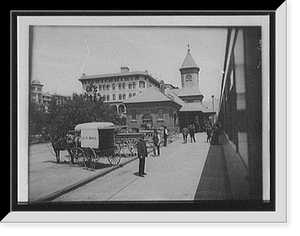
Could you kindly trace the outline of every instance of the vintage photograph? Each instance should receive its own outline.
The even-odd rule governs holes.
[[[21,39],[27,39],[18,50],[27,49],[18,59],[26,59],[20,70],[27,72],[17,78],[22,89],[21,108],[27,115],[22,114],[22,123],[28,126],[19,132],[29,140],[21,144],[28,154],[18,163],[17,192],[18,204],[36,209],[56,210],[65,207],[86,210],[152,210],[160,211],[179,210],[251,210],[274,211],[274,158],[271,154],[272,139],[271,122],[272,77],[274,50],[274,35],[271,15],[266,13],[238,15],[215,14],[211,17],[206,15],[193,16],[187,20],[179,16],[100,16],[63,18],[41,17],[28,22],[26,16],[20,18],[20,23],[24,19],[26,32]]]
[[[30,96],[29,119],[29,183],[28,201],[146,201],[241,200],[270,200],[262,197],[269,192],[264,193],[262,173],[262,72],[263,66],[261,52],[261,27],[144,27],[31,26],[30,31]]]

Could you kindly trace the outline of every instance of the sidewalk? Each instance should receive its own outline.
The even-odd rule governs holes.
[[[196,136],[196,142],[183,144],[182,138],[162,149],[162,153],[160,157],[148,158],[148,162],[146,164],[146,170],[148,174],[145,178],[140,181],[136,181],[119,194],[114,196],[111,200],[131,200],[160,201],[172,201],[193,200],[195,195],[207,154],[209,148],[209,144],[205,142],[206,135],[202,133],[198,133]],[[135,191],[135,195],[130,194]]]

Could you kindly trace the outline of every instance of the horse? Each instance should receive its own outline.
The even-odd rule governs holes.
[[[62,137],[55,137],[51,140],[51,144],[53,148],[57,162],[58,164],[60,161],[60,151],[64,151],[67,150],[71,160],[72,165],[74,162],[74,157],[72,151],[71,153],[71,149],[75,146],[77,146],[77,139],[74,134],[70,133],[68,133],[68,134]]]

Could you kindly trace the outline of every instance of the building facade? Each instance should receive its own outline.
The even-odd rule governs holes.
[[[155,87],[153,87],[143,91],[132,98],[124,102],[127,108],[127,126],[131,129],[140,129],[155,128],[159,129],[163,126],[167,126],[169,128],[173,128],[179,126],[178,116],[181,105],[175,98],[166,93],[165,94],[163,89],[159,89]]]
[[[44,85],[38,80],[33,80],[31,84],[31,96],[30,100],[38,104],[46,106],[46,109],[50,104],[50,103],[54,98],[58,104],[62,104],[68,97],[68,96],[56,94],[44,93],[43,91],[43,87]]]
[[[40,81],[36,80],[33,80],[31,84],[31,98],[30,98],[32,102],[34,102],[38,104],[43,104],[43,88],[44,84],[43,86]]]
[[[132,71],[132,73],[128,67],[121,67],[121,71],[119,73],[115,73],[98,75],[94,75],[88,76],[84,74],[82,76],[79,80],[82,84],[82,92],[85,93],[88,86],[92,85],[96,86],[97,90],[103,97],[105,103],[108,103],[116,107],[117,111],[121,115],[126,113],[126,107],[123,102],[135,96],[140,92],[149,88],[154,87],[159,87],[159,82],[148,73],[148,71]]]

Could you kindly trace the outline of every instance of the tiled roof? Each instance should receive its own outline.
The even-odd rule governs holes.
[[[198,87],[192,87],[190,88],[183,88],[178,91],[177,94],[179,97],[190,96],[198,96],[202,95]]]
[[[175,101],[174,97],[166,94],[163,94],[159,89],[155,87],[152,87],[142,91],[136,95],[131,98],[123,102],[126,103],[134,103],[153,102],[170,101],[174,101],[174,102],[179,104],[179,103]]]

